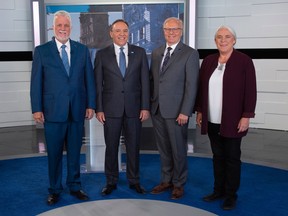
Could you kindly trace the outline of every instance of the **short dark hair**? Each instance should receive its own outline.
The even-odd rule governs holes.
[[[112,31],[113,25],[119,22],[122,22],[126,24],[129,29],[129,25],[128,22],[123,19],[118,19],[114,21],[110,26],[110,31]]]

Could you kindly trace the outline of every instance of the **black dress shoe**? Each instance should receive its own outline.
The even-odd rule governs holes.
[[[141,184],[132,184],[134,185],[129,185],[129,188],[134,190],[138,193],[143,194],[147,193],[146,192],[144,188],[139,185]]]
[[[101,193],[103,197],[104,196],[112,193],[113,190],[117,189],[117,185],[115,184],[111,185],[113,184],[108,184],[102,189]]]
[[[229,197],[225,199],[223,203],[222,208],[224,210],[231,210],[235,208],[236,204],[236,199],[232,197]]]
[[[88,200],[89,198],[87,194],[82,190],[77,190],[79,191],[70,191],[70,193],[71,195],[76,197],[77,199],[81,200],[85,201],[83,200]]]
[[[208,195],[204,197],[203,196],[203,200],[207,202],[211,202],[222,198],[224,197],[224,195],[220,193],[213,192],[213,193]]]
[[[48,205],[52,205],[57,203],[59,199],[59,195],[57,194],[49,194],[47,199],[47,203]]]

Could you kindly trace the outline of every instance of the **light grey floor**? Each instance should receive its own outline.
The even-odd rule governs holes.
[[[152,200],[130,199],[115,199],[113,200],[105,200],[89,202],[67,206],[60,208],[55,209],[41,214],[38,216],[54,216],[58,215],[65,216],[82,215],[105,216],[128,216],[132,215],[143,216],[174,216],[178,215],[185,216],[217,216],[210,212],[189,206],[175,203],[159,201]],[[110,207],[113,206],[113,208]]]
[[[243,138],[242,145],[242,161],[262,165],[288,170],[288,131],[282,131],[250,128],[247,136]],[[28,157],[41,154],[45,154],[45,145],[43,129],[38,129],[34,126],[19,126],[21,127],[0,128],[0,160],[18,157]],[[188,141],[190,151],[189,155],[201,156],[206,157],[211,157],[211,151],[208,138],[206,135],[200,135],[200,131],[197,127],[196,129],[190,129]],[[155,153],[157,150],[153,134],[153,129],[150,127],[144,127],[142,134],[141,151]],[[85,152],[85,146],[83,146],[83,152]]]

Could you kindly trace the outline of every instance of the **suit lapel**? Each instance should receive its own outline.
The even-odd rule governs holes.
[[[175,48],[175,49],[172,54],[163,72],[161,73],[164,74],[165,72],[169,67],[175,60],[181,51],[181,49],[183,45],[184,44],[180,41],[176,47]],[[163,52],[164,54],[164,51]]]
[[[157,52],[156,55],[158,56],[156,57],[157,61],[155,61],[153,68],[157,68],[158,70],[157,69],[157,74],[154,75],[157,77],[159,77],[157,76],[164,74],[161,71],[162,59],[164,58],[165,46],[165,45],[161,47],[160,47]]]
[[[136,56],[135,57],[135,52],[133,48],[133,45],[132,47],[129,43],[128,46],[128,67],[127,65],[125,76],[126,76],[133,71],[130,70],[132,63],[133,65],[134,60]]]
[[[67,73],[63,63],[58,49],[54,38],[50,41],[50,47],[51,53],[55,54],[54,53],[56,54],[51,56],[55,57],[55,59],[59,66],[62,70],[65,75],[67,76]]]
[[[118,65],[117,58],[117,56],[115,52],[115,48],[113,44],[109,47],[109,57],[108,59],[111,63],[112,68],[113,66],[112,71],[114,72],[118,75],[122,77],[121,71]]]
[[[76,55],[78,52],[78,48],[77,43],[73,42],[75,41],[70,40],[70,46],[71,50],[70,57],[70,69],[69,76],[72,76],[73,72],[74,65],[77,61],[77,55]]]

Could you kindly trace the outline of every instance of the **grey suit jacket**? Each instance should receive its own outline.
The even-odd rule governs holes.
[[[129,117],[139,117],[140,110],[150,110],[149,68],[146,53],[143,48],[133,45],[128,44],[128,64],[125,75],[123,78],[117,62],[113,44],[96,52],[95,65],[94,71],[96,79],[97,95],[96,112],[104,112],[106,117],[121,117],[124,113]]]
[[[181,113],[190,116],[192,115],[197,89],[199,70],[199,55],[197,51],[181,42],[179,42],[174,51],[164,71],[160,73],[160,69],[165,47],[164,45],[156,49],[152,52],[151,66],[150,70],[151,76],[151,89],[152,93],[151,102],[151,113],[155,114],[159,106],[160,114],[165,118],[176,118]]]

